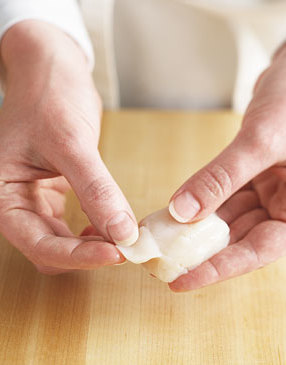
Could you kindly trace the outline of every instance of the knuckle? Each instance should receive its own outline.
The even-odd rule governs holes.
[[[209,194],[215,198],[222,198],[229,195],[231,193],[233,184],[231,178],[230,173],[222,166],[218,164],[206,169],[205,170],[202,176],[202,181],[205,187]]]
[[[271,164],[275,163],[278,160],[285,155],[284,151],[284,143],[285,142],[281,143],[281,135],[274,130],[269,130],[269,128],[263,128],[263,126],[259,126],[248,132],[245,139],[245,133],[242,139],[244,146],[245,150],[248,154],[252,156],[253,161],[267,161]]]
[[[116,190],[113,184],[105,181],[102,181],[100,178],[93,181],[85,188],[84,193],[84,197],[86,204],[90,205],[95,203],[99,204],[114,199],[116,194]]]
[[[256,151],[260,151],[258,152],[263,153],[267,151],[269,152],[277,146],[277,144],[276,140],[278,139],[278,135],[273,131],[266,129],[262,127],[257,127],[250,131],[248,141],[249,139],[250,144],[250,148],[255,152]]]
[[[48,242],[49,242],[50,237],[49,235],[45,235],[34,245],[30,248],[28,254],[26,251],[25,256],[29,258],[29,260],[33,262],[35,266],[44,267],[49,267],[50,263],[50,256],[51,256],[48,251],[50,246]]]
[[[212,271],[212,275],[214,279],[214,280],[219,281],[222,276],[218,263],[216,262],[214,258],[211,258],[208,262],[210,266],[210,268]]]
[[[279,149],[282,145],[284,149],[285,129],[285,119],[286,115],[285,110],[285,100],[279,101],[275,100],[275,103],[271,103],[267,100],[262,99],[247,111],[240,134],[241,139],[246,147],[254,153],[256,152],[260,153],[268,153],[268,155],[272,155],[279,151]]]
[[[78,134],[76,130],[70,129],[71,130],[67,131],[57,138],[56,142],[57,142],[58,146],[60,149],[62,155],[68,157],[73,157],[73,156],[77,157],[84,149],[84,144],[79,133]]]
[[[68,123],[64,120],[60,125],[60,129],[57,124],[48,125],[45,131],[46,139],[49,143],[44,143],[44,147],[48,149],[49,152],[53,152],[58,155],[59,150],[61,155],[70,160],[78,160],[79,156],[84,156],[87,154],[89,155],[91,147],[97,150],[97,144],[96,135],[95,131],[88,127],[83,127],[83,124]]]

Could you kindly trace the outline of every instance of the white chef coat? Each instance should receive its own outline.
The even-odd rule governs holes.
[[[96,84],[103,98],[106,107],[145,107],[197,109],[233,106],[236,110],[243,111],[250,99],[254,82],[260,72],[268,65],[271,54],[286,37],[286,1],[262,0],[80,0],[83,17],[90,34],[89,39],[76,0],[0,0],[0,37],[15,23],[25,19],[38,19],[52,23],[64,31],[80,44],[86,55],[92,68],[95,60],[94,75]]]

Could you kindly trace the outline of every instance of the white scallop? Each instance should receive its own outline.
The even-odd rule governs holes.
[[[137,264],[142,263],[147,270],[161,280],[165,282],[171,282],[183,274],[199,265],[217,253],[228,245],[229,241],[229,228],[227,224],[215,214],[212,214],[205,219],[195,223],[179,223],[174,220],[169,212],[167,207],[148,216],[141,221],[139,231],[139,238],[133,245],[126,247],[117,245],[117,247],[127,260]]]

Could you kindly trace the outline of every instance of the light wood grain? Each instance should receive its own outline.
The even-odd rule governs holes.
[[[276,263],[256,272],[226,282],[185,294],[173,294],[165,285],[148,275],[138,266],[130,264],[88,272],[77,272],[56,277],[46,277],[36,272],[32,265],[2,238],[0,244],[0,364],[43,365],[118,365],[182,365],[255,365],[286,364],[286,260],[282,259]],[[105,114],[101,144],[103,158],[132,205],[138,219],[158,208],[165,206],[174,190],[188,177],[214,156],[232,139],[239,127],[240,118],[230,113],[192,113],[123,111]],[[78,233],[87,222],[74,196],[69,193],[66,217],[74,232]]]

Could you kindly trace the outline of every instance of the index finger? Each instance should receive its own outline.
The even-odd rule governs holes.
[[[23,209],[17,208],[5,212],[1,219],[1,230],[5,237],[27,257],[32,262],[38,266],[43,266],[52,267],[60,269],[92,269],[107,265],[117,264],[126,261],[114,245],[96,237],[78,237],[74,236],[63,222],[54,217],[39,215],[35,212]]]

